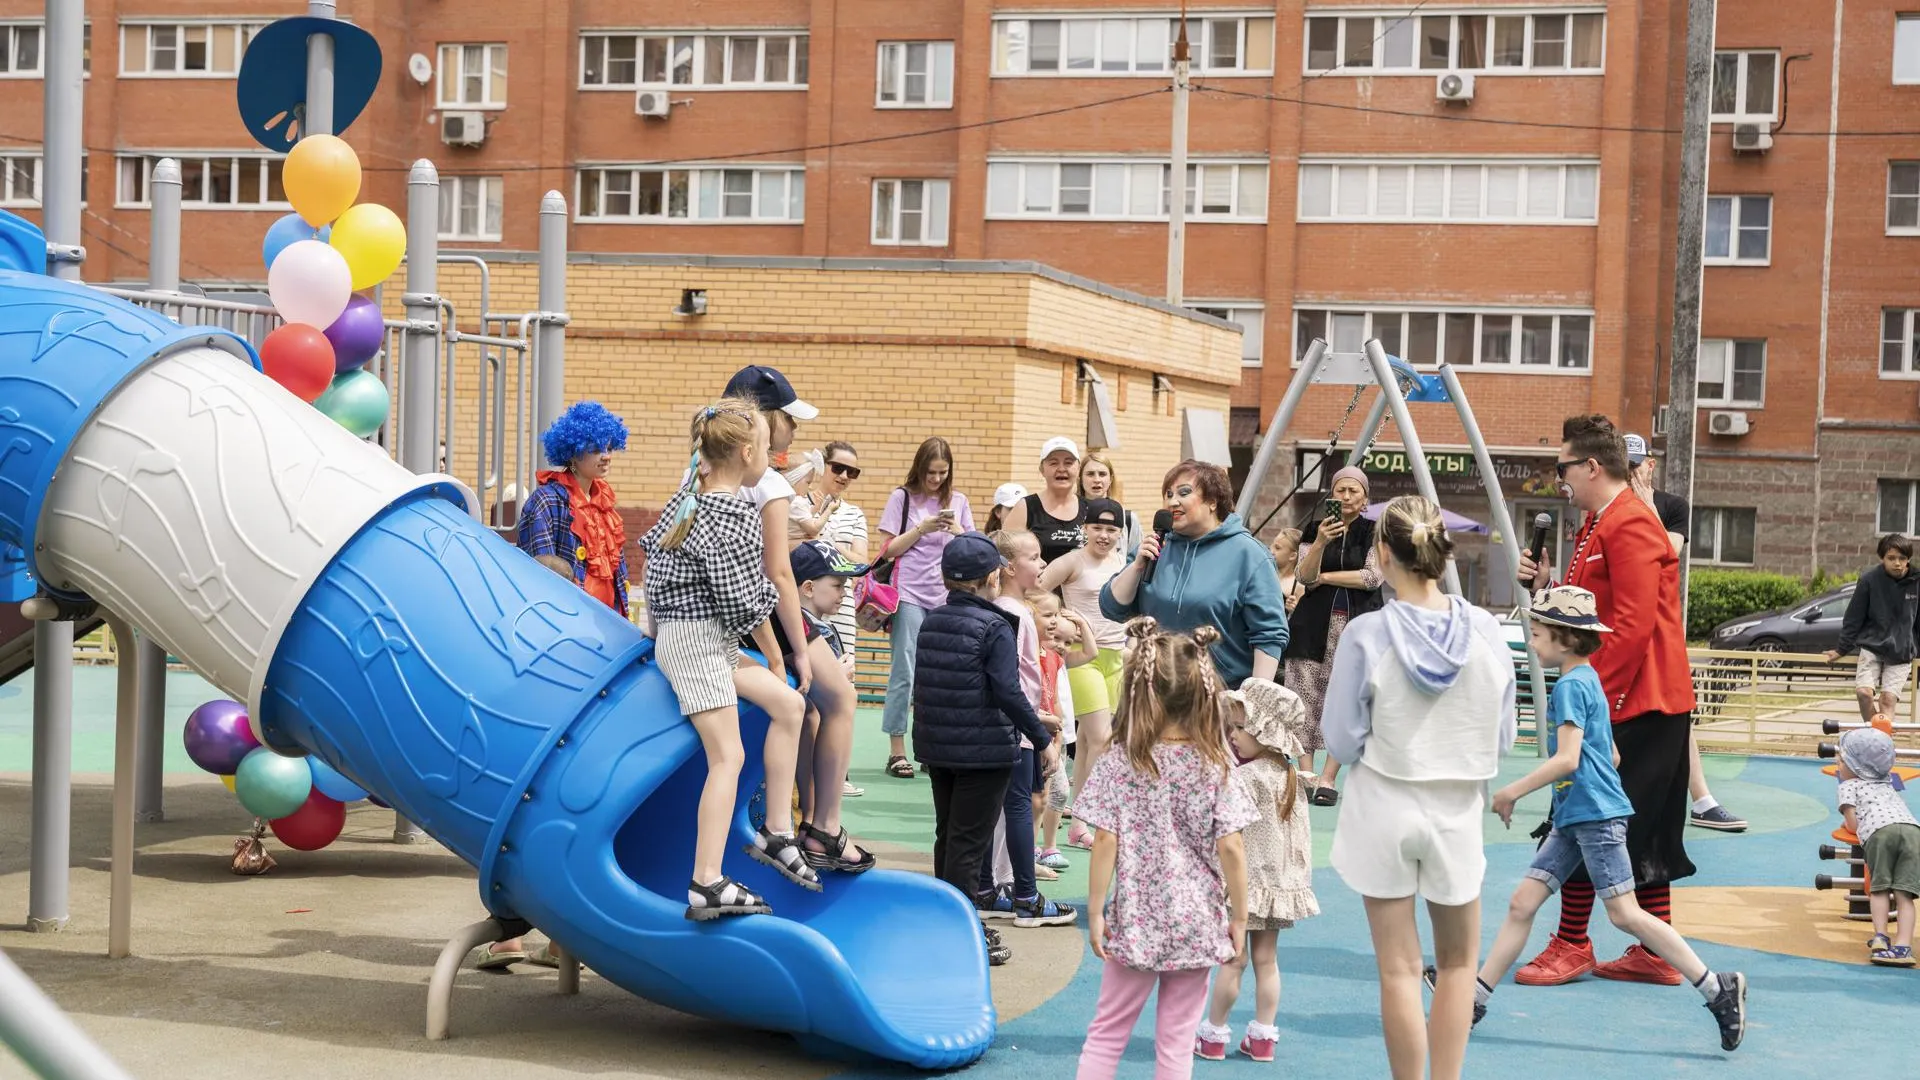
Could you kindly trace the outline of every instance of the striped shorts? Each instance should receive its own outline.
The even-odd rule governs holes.
[[[678,697],[683,716],[738,705],[733,673],[741,657],[737,637],[727,634],[718,620],[692,621],[667,620],[658,623],[655,638],[656,661]]]

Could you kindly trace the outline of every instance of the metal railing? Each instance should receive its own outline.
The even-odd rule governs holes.
[[[1688,650],[1696,698],[1696,737],[1702,749],[1742,753],[1813,755],[1822,736],[1821,725],[1824,719],[1859,720],[1855,683],[1857,664],[1851,657],[1831,663],[1818,654],[1702,649]],[[1904,712],[1915,716],[1915,678],[1910,674],[1901,694]],[[1910,740],[1910,735],[1898,734],[1895,740]]]

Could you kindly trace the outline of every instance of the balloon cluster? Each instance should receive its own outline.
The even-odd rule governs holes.
[[[267,336],[259,351],[265,373],[361,439],[373,435],[387,419],[391,402],[384,383],[364,367],[382,348],[385,330],[380,306],[360,292],[384,281],[398,266],[406,251],[405,228],[397,215],[383,205],[354,202],[361,189],[361,166],[353,149],[336,136],[315,133],[297,142],[283,166],[283,187],[294,211],[268,228],[262,247],[271,301],[286,323]]]
[[[245,707],[235,701],[220,699],[201,704],[189,717],[184,732],[185,751],[197,766],[220,777],[246,810],[267,822],[276,837],[290,848],[305,851],[320,850],[334,841],[344,829],[346,803],[371,798],[366,791],[321,760],[310,757],[286,757],[263,746],[253,731]]]

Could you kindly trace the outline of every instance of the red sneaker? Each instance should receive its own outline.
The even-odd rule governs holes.
[[[1273,1062],[1276,1041],[1269,1039],[1257,1039],[1250,1034],[1244,1037],[1239,1047],[1239,1052],[1257,1062]]]
[[[1516,984],[1534,986],[1553,986],[1565,984],[1595,969],[1596,965],[1591,943],[1574,945],[1557,935],[1552,936],[1543,952],[1515,973],[1514,980]]]
[[[1194,1053],[1196,1057],[1206,1060],[1217,1061],[1224,1060],[1226,1055],[1226,1043],[1222,1041],[1213,1041],[1197,1035],[1195,1041]]]
[[[1628,948],[1620,959],[1595,966],[1593,972],[1597,977],[1614,980],[1674,986],[1681,985],[1685,978],[1674,968],[1638,943]]]

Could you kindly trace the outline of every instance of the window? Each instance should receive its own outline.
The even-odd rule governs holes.
[[[1761,408],[1764,402],[1766,344],[1764,340],[1725,340],[1707,339],[1700,341],[1697,356],[1697,405]]]
[[[1416,16],[1409,13],[1350,15],[1313,15],[1307,18],[1305,71],[1317,74],[1411,74],[1442,70],[1481,70],[1497,73],[1599,73],[1603,68],[1605,15],[1603,11],[1533,13],[1502,8],[1498,13]]]
[[[1083,77],[1161,74],[1171,71],[1172,46],[1178,35],[1179,18],[1164,16],[1045,19],[1009,18],[994,22],[992,72],[996,75],[1058,75]],[[1186,27],[1193,75],[1252,75],[1273,73],[1274,19],[1269,16],[1205,16],[1190,13]]]
[[[1750,508],[1695,507],[1692,512],[1689,542],[1689,557],[1691,562],[1728,565],[1751,565],[1754,561],[1756,522],[1756,509]]]
[[[125,77],[148,78],[170,77],[193,78],[223,78],[237,76],[241,59],[253,36],[267,25],[263,22],[199,22],[191,23],[125,23],[121,24],[120,74]]]
[[[1709,196],[1706,208],[1704,259],[1707,264],[1730,265],[1742,264],[1765,265],[1770,261],[1771,197],[1765,195]]]
[[[440,239],[460,241],[499,241],[502,237],[503,178],[499,177],[463,176],[442,176],[439,204],[439,221],[438,232]]]
[[[687,33],[636,34],[630,33],[582,33],[580,86],[585,89],[633,89],[643,86],[680,86],[707,89],[794,89],[806,87],[809,73],[808,34],[787,32],[734,35]]]
[[[1586,163],[1454,163],[1424,160],[1400,162],[1303,162],[1300,167],[1299,221],[1452,222],[1550,224],[1594,224],[1597,220],[1597,165]]]
[[[140,208],[150,206],[150,180],[153,165],[164,156],[178,160],[182,178],[181,206],[186,209],[290,209],[282,185],[282,158],[258,153],[220,153],[150,154],[139,156],[123,155],[116,158],[118,175],[117,207]]]
[[[1264,305],[1255,301],[1223,301],[1215,303],[1203,302],[1190,305],[1194,310],[1238,324],[1242,329],[1242,357],[1244,366],[1256,367],[1262,365],[1264,330]]]
[[[40,173],[41,161],[40,154],[0,153],[0,207],[35,207],[40,205],[41,187]]]
[[[1143,219],[1164,221],[1170,209],[1171,165],[1163,162],[1126,159],[1105,161],[993,161],[988,166],[988,218],[1044,217],[1101,220]],[[1268,173],[1265,163],[1204,162],[1189,165],[1186,188],[1186,213],[1195,220],[1265,221]]]
[[[688,168],[597,166],[578,170],[577,219],[583,221],[644,223],[727,222],[764,222],[797,223],[804,219],[804,169],[791,167],[768,168],[711,166]]]
[[[1920,235],[1920,162],[1889,162],[1886,229],[1888,234]]]
[[[943,246],[948,243],[949,182],[945,180],[877,180],[874,184],[872,242],[877,245],[924,246]]]
[[[1896,17],[1892,79],[1893,84],[1920,84],[1920,14],[1901,14]]]
[[[884,42],[879,45],[879,61],[876,96],[876,108],[944,108],[952,106],[954,42]]]
[[[1912,537],[1920,532],[1920,482],[1920,481],[1901,479],[1880,479],[1877,483],[1877,533],[1897,533]]]
[[[1410,310],[1353,305],[1337,307],[1304,307],[1296,310],[1296,360],[1315,337],[1327,340],[1333,352],[1359,354],[1366,340],[1378,338],[1386,352],[1416,366],[1431,367],[1443,362],[1458,366],[1501,367],[1542,372],[1585,372],[1591,367],[1592,312],[1522,310],[1518,311]]]
[[[1920,356],[1916,355],[1920,339],[1916,334],[1916,309],[1888,308],[1883,310],[1880,371],[1883,378],[1920,377]]]
[[[1716,122],[1770,122],[1775,120],[1779,53],[1771,51],[1724,51],[1715,53],[1711,102],[1711,119]]]
[[[37,77],[43,73],[42,43],[43,35],[40,24],[17,24],[0,24],[0,77]]]
[[[443,108],[504,108],[507,100],[507,45],[497,44],[444,44],[439,47],[438,88],[438,105]]]

